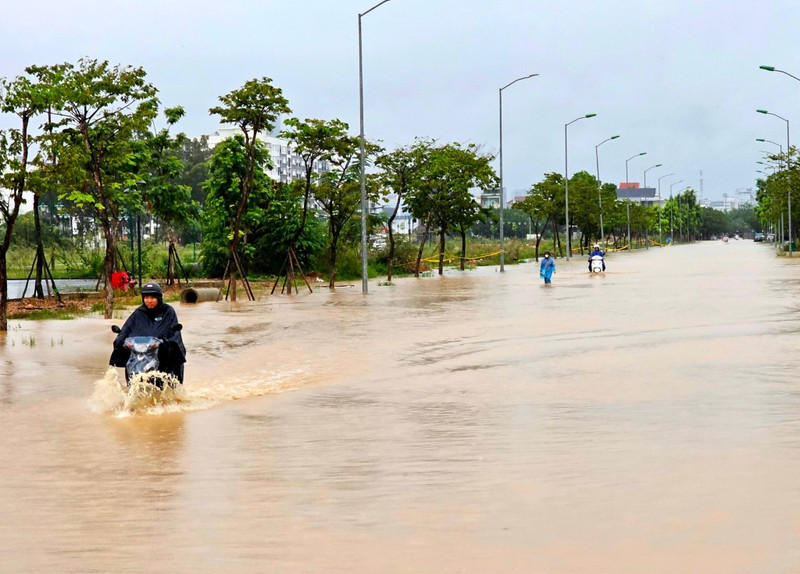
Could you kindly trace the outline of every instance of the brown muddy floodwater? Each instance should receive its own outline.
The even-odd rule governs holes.
[[[553,287],[543,287],[533,264],[448,273],[444,278],[402,279],[393,288],[372,283],[365,298],[359,285],[295,296],[266,296],[255,303],[176,305],[190,353],[183,402],[126,411],[107,363],[112,337],[110,321],[94,318],[63,322],[14,321],[0,340],[0,572],[334,573],[772,574],[800,571],[800,258],[777,258],[769,245],[731,240],[612,255],[605,276],[588,276],[584,259],[559,260]]]

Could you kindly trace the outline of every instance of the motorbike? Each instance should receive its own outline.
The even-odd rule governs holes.
[[[147,382],[163,390],[165,384],[173,388],[177,385],[182,384],[182,380],[174,374],[161,370],[159,350],[164,342],[160,339],[150,336],[133,336],[125,339],[122,346],[129,351],[129,356],[125,365],[125,374],[126,384],[130,387],[131,378],[137,375],[153,374],[142,378]],[[182,325],[178,323],[172,327],[173,332],[182,330]],[[114,324],[111,328],[114,333],[121,333],[121,328]]]
[[[605,269],[604,260],[603,256],[599,255],[595,255],[590,258],[590,267],[591,273],[602,273]]]

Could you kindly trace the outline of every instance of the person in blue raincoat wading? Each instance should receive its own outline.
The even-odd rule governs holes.
[[[545,251],[540,263],[540,277],[544,279],[544,284],[551,284],[551,280],[552,276],[555,271],[555,263],[549,251]]]

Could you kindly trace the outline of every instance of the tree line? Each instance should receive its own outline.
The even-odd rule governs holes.
[[[114,294],[109,278],[122,264],[119,247],[125,222],[146,211],[158,220],[169,248],[168,276],[172,278],[174,243],[200,240],[203,271],[210,277],[230,276],[235,299],[237,279],[250,273],[281,274],[291,256],[305,267],[324,251],[330,288],[335,285],[342,246],[357,246],[360,233],[360,177],[363,169],[369,202],[390,205],[388,218],[368,217],[369,233],[384,229],[387,237],[386,268],[389,283],[396,271],[398,238],[393,231],[393,222],[403,209],[419,223],[414,271],[419,275],[425,242],[435,236],[440,274],[444,267],[446,238],[459,239],[462,270],[470,235],[497,236],[497,210],[480,206],[475,193],[497,192],[499,180],[491,164],[495,156],[476,145],[421,138],[389,151],[376,142],[365,142],[365,160],[362,166],[359,137],[349,134],[349,125],[338,119],[294,118],[287,99],[269,77],[255,78],[219,98],[219,103],[208,111],[222,123],[238,127],[238,133],[209,150],[207,138],[191,139],[176,130],[185,113],[181,106],[164,107],[142,68],[84,58],[74,63],[27,67],[21,76],[0,81],[0,112],[14,119],[15,127],[0,131],[0,171],[5,194],[0,199],[0,330],[7,329],[7,254],[26,193],[33,196],[36,283],[47,271],[40,211],[69,213],[88,223],[82,233],[99,235],[103,245],[102,278],[106,279],[104,317],[112,317]],[[617,201],[614,184],[601,184],[585,171],[570,177],[570,224],[580,232],[579,248],[600,237],[599,216],[602,212],[607,236],[613,243],[621,242],[629,223],[639,239],[676,222],[687,240],[701,233],[703,217],[693,193],[680,194],[667,209]],[[536,236],[536,248],[548,232],[560,249],[559,226],[564,214],[564,179],[552,172],[531,187],[525,200],[514,205],[521,218],[508,217],[506,236]],[[301,159],[303,176],[286,184],[266,175],[272,167],[269,151],[257,135],[274,132],[281,118],[283,128],[277,133]]]
[[[756,198],[757,202],[756,213],[759,221],[763,227],[784,238],[791,237],[794,242],[799,229],[797,211],[800,206],[800,172],[797,160],[797,149],[793,146],[787,150],[767,156],[768,164],[764,164],[771,172],[758,179],[756,183]]]

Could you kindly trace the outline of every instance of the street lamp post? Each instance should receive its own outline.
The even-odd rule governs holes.
[[[644,170],[643,175],[643,180],[644,188],[647,188],[647,172],[655,168],[660,167],[663,165],[661,164],[657,164],[655,165],[650,167]]]
[[[773,72],[777,72],[782,73],[800,82],[800,78],[789,73],[783,70],[777,69],[775,67],[771,66],[767,66],[761,65],[763,66],[759,66],[760,69]]]
[[[774,170],[778,169],[777,166],[769,164],[770,163],[765,162],[758,160],[760,161],[756,161],[756,163],[764,166],[764,169],[770,169],[774,171]]]
[[[790,124],[789,120],[779,115],[763,109],[758,109],[757,112],[767,115],[771,115],[780,119],[786,123],[786,134],[787,150],[786,157],[787,179],[787,185],[788,189],[787,196],[788,209],[787,220],[789,247],[789,256],[791,257],[793,253],[792,236],[792,220],[791,197],[791,175],[789,158],[791,153],[790,140]]]
[[[681,201],[681,197],[685,191],[689,190],[691,186],[687,186],[682,189],[679,194],[678,201],[678,205],[680,218],[679,223],[679,235],[682,242],[684,241],[683,226],[682,225],[684,217],[681,211],[681,207],[682,205]],[[684,208],[686,206],[686,202],[684,200],[683,204]],[[687,227],[687,235],[688,233],[688,225]]]
[[[683,182],[685,180],[680,180],[671,184],[670,185],[670,239],[671,243],[674,243],[674,232],[673,209],[673,201],[672,203],[673,194],[672,190],[674,186],[678,184]]]
[[[504,272],[504,221],[503,217],[504,209],[504,194],[503,171],[503,124],[502,101],[502,94],[503,90],[520,81],[534,77],[540,74],[531,74],[516,79],[509,83],[499,89],[499,153],[500,183],[499,198],[500,196],[499,213],[499,228],[500,272]]]
[[[602,186],[600,178],[599,159],[599,155],[598,148],[606,142],[619,138],[619,135],[614,135],[604,140],[595,146],[596,154],[596,169],[598,185],[598,200],[600,220],[600,232],[601,240],[605,240],[602,206],[602,199],[601,194]]]
[[[360,126],[360,184],[361,206],[361,241],[362,275],[362,294],[368,294],[368,256],[367,233],[367,202],[365,182],[365,148],[364,125],[363,68],[362,31],[362,17],[390,0],[383,0],[363,13],[358,13],[358,45],[359,67],[359,104]]]
[[[571,253],[571,239],[569,223],[569,200],[568,189],[569,183],[568,160],[568,126],[580,120],[595,117],[596,113],[590,113],[579,117],[565,124],[564,129],[565,153],[565,213],[566,235],[566,243],[567,249],[566,256],[566,260],[569,261]]]
[[[760,142],[764,142],[771,143],[778,146],[780,151],[781,156],[783,153],[783,148],[782,144],[779,143],[774,141],[762,138],[756,138],[756,141]]]
[[[643,177],[643,185],[646,190],[647,187],[647,172],[655,168],[663,166],[662,164],[657,164],[644,170]],[[647,228],[645,228],[645,239],[646,243],[645,244],[647,249],[649,249],[649,233]]]
[[[660,190],[661,180],[663,179],[674,175],[674,173],[669,173],[658,178],[658,195],[659,201],[661,198]]]
[[[629,197],[626,197],[627,217],[627,231],[628,247],[629,251],[632,250],[631,230],[630,219],[630,201],[628,184],[629,180],[628,171],[628,162],[632,159],[639,156],[646,155],[647,152],[641,152],[634,155],[627,159],[625,163],[625,173],[626,195]]]
[[[657,194],[658,192],[659,207],[661,198],[660,190],[661,180],[667,177],[674,175],[674,173],[669,173],[658,178],[658,189]],[[659,243],[663,245],[662,235],[661,228],[661,217],[659,213]]]

